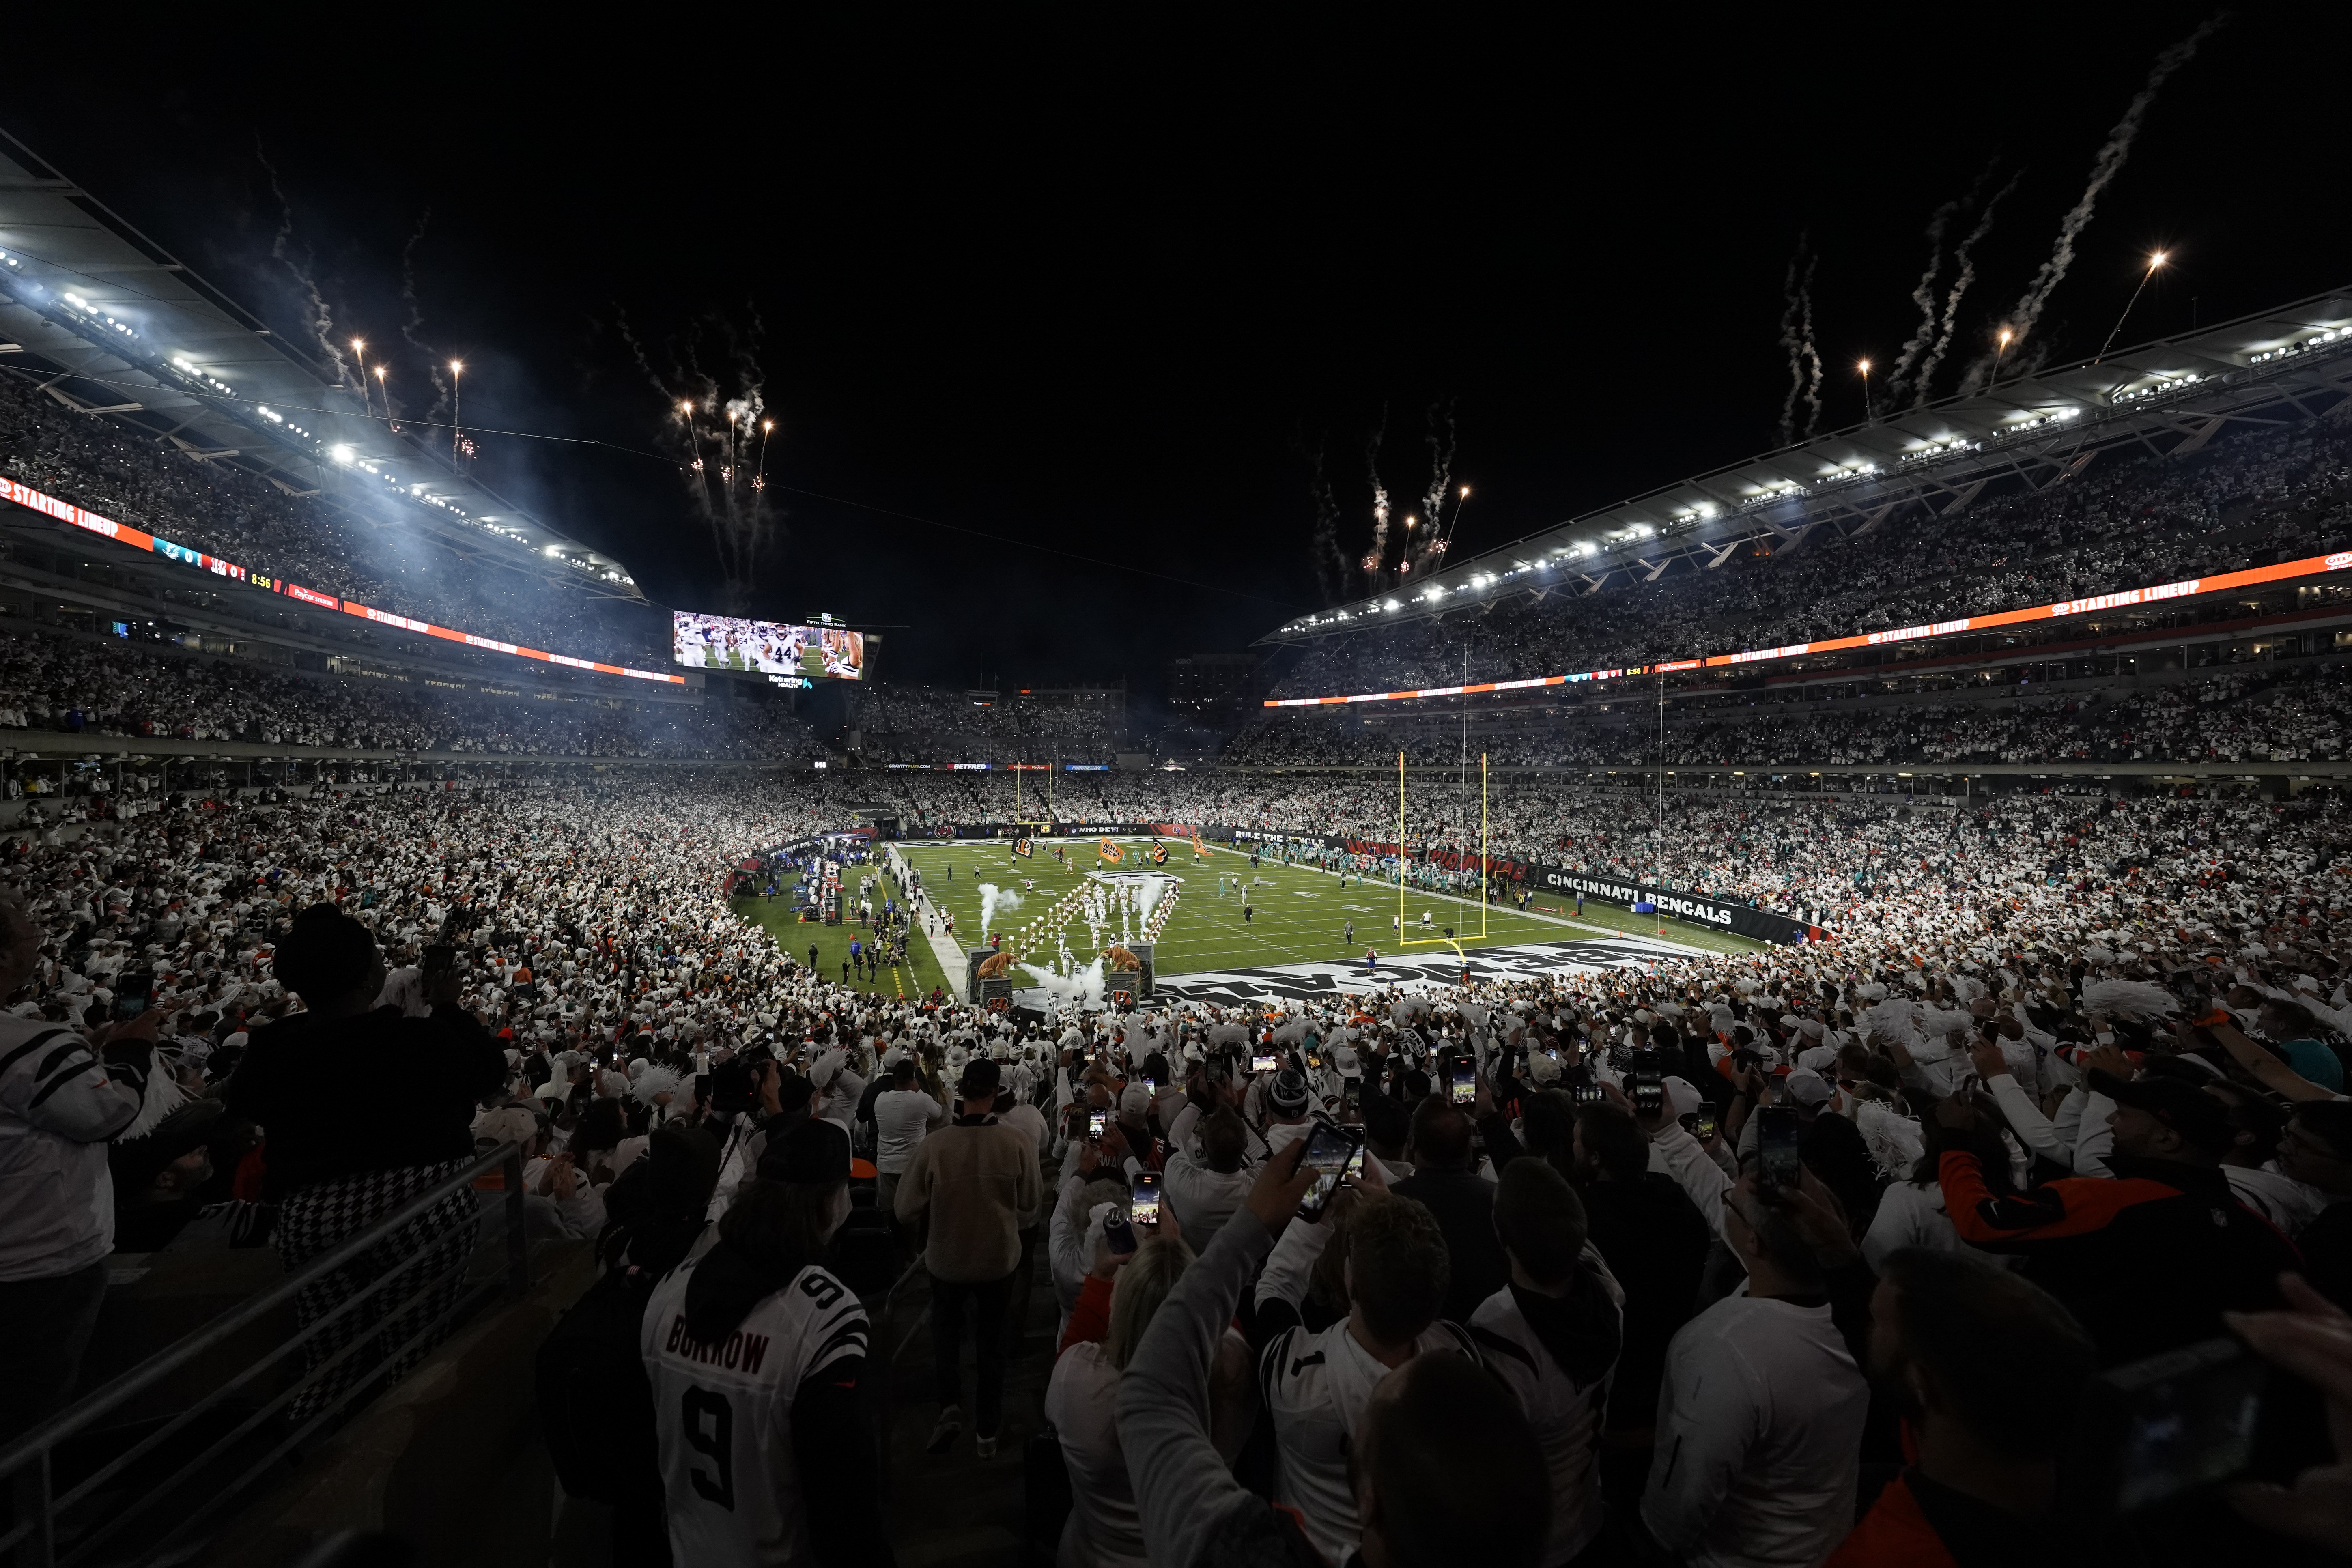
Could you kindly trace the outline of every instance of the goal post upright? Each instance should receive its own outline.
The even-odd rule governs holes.
[[[1408,936],[1405,867],[1405,833],[1407,822],[1407,773],[1405,753],[1400,750],[1398,761],[1399,801],[1396,843],[1396,876],[1398,890],[1397,945],[1400,950],[1423,946],[1449,946],[1466,959],[1460,936],[1438,935],[1417,939]],[[1488,832],[1486,784],[1486,758],[1482,754],[1481,857],[1484,861]],[[1488,900],[1484,885],[1485,868],[1482,863],[1481,923],[1475,940],[1483,943],[1489,940]],[[1468,902],[1457,890],[1434,895],[1456,906],[1466,907]],[[1466,921],[1455,917],[1466,934]]]

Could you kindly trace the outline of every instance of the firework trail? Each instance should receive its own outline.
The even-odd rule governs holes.
[[[1810,345],[1810,287],[1815,260],[1809,252],[1808,237],[1801,234],[1798,247],[1790,262],[1784,285],[1784,303],[1780,342],[1789,354],[1790,383],[1779,426],[1780,445],[1786,447],[1793,440],[1795,409],[1805,390],[1804,360]],[[1818,371],[1813,405],[1818,418]]]
[[[1312,545],[1314,565],[1326,604],[1337,604],[1350,593],[1349,568],[1337,540],[1340,514],[1326,472],[1323,449],[1319,443],[1311,455],[1310,495],[1317,510]]]
[[[1946,202],[1932,214],[1926,233],[1930,245],[1930,258],[1911,297],[1921,316],[1914,334],[1905,342],[1887,377],[1888,406],[1898,405],[1912,371],[1935,331],[1937,320],[1935,285],[1942,270],[1944,259],[1944,237],[1949,222],[1968,205],[1968,196]]]
[[[1423,498],[1425,528],[1413,556],[1414,571],[1422,571],[1432,556],[1442,556],[1445,547],[1440,534],[1441,512],[1451,487],[1451,465],[1456,450],[1456,434],[1451,399],[1443,404],[1432,403],[1428,411],[1429,430],[1426,439],[1431,457],[1432,473],[1429,488]]]
[[[1389,495],[1376,468],[1379,449],[1384,437],[1386,410],[1384,405],[1381,423],[1368,441],[1366,454],[1370,481],[1372,489],[1374,527],[1372,547],[1366,560],[1366,570],[1375,577],[1370,586],[1377,589],[1377,576],[1385,563],[1389,523]]]
[[[428,422],[438,418],[446,402],[447,385],[439,367],[445,357],[424,340],[425,321],[416,284],[416,255],[430,225],[430,208],[422,213],[402,252],[401,298],[405,310],[401,331],[404,341],[425,356],[437,397],[426,416]],[[391,410],[388,384],[384,385],[388,417]],[[390,427],[397,433],[396,422]]]
[[[1974,247],[1989,234],[1998,205],[2014,189],[2023,172],[2021,168],[1983,207],[1975,225],[1955,252],[1956,275],[1945,302],[1937,341],[1919,369],[1913,405],[1924,406],[1931,395],[1933,378],[1950,344],[1960,302],[1975,278]]]
[[[299,261],[293,253],[294,221],[290,205],[276,171],[257,136],[256,156],[268,175],[270,190],[278,205],[280,217],[269,254],[294,281],[300,292],[300,315],[303,327],[321,357],[332,367],[337,385],[348,384],[350,378],[349,367],[341,345],[335,340],[333,313],[308,267],[309,255]]]
[[[2091,221],[2098,197],[2124,165],[2147,110],[2167,79],[2193,58],[2200,45],[2229,18],[2224,11],[2207,18],[2188,37],[2166,49],[2157,58],[2147,79],[2095,156],[2085,188],[2073,208],[2063,217],[2053,252],[2036,272],[2008,321],[2017,344],[2031,337],[2051,294],[2063,280],[2074,259],[2076,241]],[[1965,389],[1973,391],[1979,385],[1993,356],[1986,355],[1970,366]]]
[[[1810,287],[1813,265],[1809,261],[1800,300],[1801,309],[1801,335],[1809,377],[1805,396],[1808,411],[1805,436],[1810,438],[1816,434],[1822,409],[1822,389],[1823,378],[1823,366],[1818,352],[1814,329],[1812,299]]]
[[[739,334],[724,321],[709,324],[721,338],[734,386],[730,393],[698,364],[690,341],[682,358],[674,353],[671,372],[659,372],[623,314],[616,313],[616,330],[639,371],[665,402],[660,440],[679,461],[679,472],[697,511],[709,531],[723,579],[726,613],[747,614],[757,588],[761,565],[781,534],[777,516],[766,500],[763,478],[746,471],[743,447],[758,434],[764,462],[764,404],[755,351],[757,321],[749,334]]]

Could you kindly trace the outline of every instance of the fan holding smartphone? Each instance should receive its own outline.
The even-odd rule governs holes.
[[[1298,1215],[1308,1221],[1319,1220],[1334,1199],[1345,1177],[1360,1174],[1364,1164],[1365,1146],[1347,1130],[1327,1122],[1318,1122],[1309,1135],[1307,1145],[1300,1160],[1300,1169],[1312,1169],[1318,1174],[1300,1204]]]

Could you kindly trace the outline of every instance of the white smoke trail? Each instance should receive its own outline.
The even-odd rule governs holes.
[[[1081,986],[1077,978],[1028,963],[1019,963],[1018,967],[1034,979],[1042,989],[1046,990],[1059,1006],[1066,1010],[1075,1007],[1078,1000]]]
[[[977,887],[981,897],[981,933],[984,937],[997,929],[994,917],[1000,912],[1008,913],[1020,908],[1023,902],[1022,896],[1009,889],[1003,889],[992,883],[982,882]]]
[[[447,384],[441,368],[445,357],[423,337],[425,321],[416,285],[415,254],[429,227],[430,208],[423,213],[403,249],[401,295],[404,309],[401,336],[412,348],[424,355],[428,367],[428,378],[436,389],[436,398],[425,415],[427,421],[438,420],[447,405]],[[389,415],[392,393],[387,378],[380,378]]]
[[[1326,604],[1337,604],[1350,595],[1351,569],[1338,542],[1339,511],[1326,473],[1323,449],[1319,444],[1313,451],[1310,493],[1316,507],[1316,521],[1312,547],[1315,568]]]
[[[1140,884],[1139,894],[1139,915],[1147,925],[1152,913],[1171,884],[1159,878],[1153,878]]]
[[[1429,432],[1426,439],[1432,459],[1432,478],[1423,500],[1424,529],[1414,554],[1416,571],[1420,571],[1437,545],[1443,508],[1452,487],[1451,466],[1456,447],[1454,421],[1450,403],[1443,410],[1443,436],[1440,432],[1441,405],[1433,403],[1429,409]]]
[[[1801,396],[1807,399],[1811,411],[1806,434],[1810,436],[1819,420],[1821,368],[1811,342],[1811,285],[1816,258],[1810,254],[1808,236],[1801,235],[1788,267],[1780,342],[1789,354],[1790,383],[1780,422],[1780,445],[1788,446],[1795,437],[1795,411]],[[1812,363],[1811,392],[1807,394],[1805,370],[1809,356]]]
[[[1914,334],[1905,342],[1887,377],[1888,407],[1898,406],[1913,369],[1935,331],[1937,319],[1935,284],[1942,269],[1944,258],[1943,238],[1950,220],[1961,211],[1968,198],[1962,197],[1947,202],[1933,212],[1926,232],[1930,245],[1930,258],[1911,297],[1921,316]]]
[[[1384,563],[1389,527],[1389,497],[1377,468],[1379,448],[1385,433],[1385,408],[1381,423],[1368,443],[1366,455],[1373,498],[1374,533],[1371,555],[1373,563],[1368,570],[1376,574]],[[1376,589],[1378,584],[1376,581],[1370,585]]]
[[[1809,372],[1809,381],[1805,395],[1808,412],[1805,434],[1809,439],[1817,432],[1822,409],[1822,389],[1823,378],[1823,368],[1815,340],[1811,296],[1810,288],[1812,268],[1809,261],[1805,284],[1801,294],[1801,341]]]
[[[303,325],[319,353],[332,368],[338,386],[352,379],[341,344],[337,340],[332,311],[304,260],[299,262],[292,253],[294,222],[290,205],[274,165],[270,163],[257,139],[256,155],[268,175],[271,192],[279,205],[280,221],[273,240],[271,257],[286,270],[301,290],[300,313]]]
[[[2067,273],[2075,256],[2075,243],[2091,220],[2099,195],[2124,165],[2153,99],[2167,79],[2193,57],[2201,44],[2229,18],[2223,11],[2206,19],[2189,36],[2160,53],[2140,91],[2131,101],[2095,158],[2089,179],[2081,196],[2062,220],[2053,253],[2037,272],[2012,313],[2009,325],[2015,335],[2012,346],[2020,345],[2032,334],[2050,296]],[[1980,381],[1979,365],[1989,365],[1991,356],[1987,356],[1969,370],[1969,391]]]
[[[1945,302],[1937,339],[1919,370],[1913,405],[1923,407],[1932,395],[1932,381],[1952,341],[1959,303],[1975,279],[1974,247],[1989,234],[1998,205],[2014,189],[2023,172],[2021,168],[1986,204],[1975,225],[1955,252],[1956,276]]]

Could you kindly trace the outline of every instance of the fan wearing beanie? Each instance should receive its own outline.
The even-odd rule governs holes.
[[[849,1214],[850,1146],[831,1122],[804,1119],[769,1141],[753,1178],[743,1183],[718,1226],[719,1239],[700,1258],[674,1269],[655,1290],[643,1317],[641,1348],[652,1388],[670,1545],[677,1563],[887,1562],[889,1558],[873,1460],[875,1447],[856,1393],[867,1353],[868,1321],[857,1296],[823,1264],[831,1238]]]
[[[280,1205],[274,1241],[289,1272],[369,1228],[474,1157],[472,1125],[479,1102],[501,1092],[507,1069],[502,1050],[478,1021],[456,1005],[459,976],[454,968],[435,980],[430,1015],[408,1018],[398,1006],[372,1006],[383,985],[385,967],[371,931],[331,904],[317,904],[299,914],[274,956],[276,977],[301,999],[305,1009],[256,1030],[222,1097],[229,1113],[263,1129],[264,1194]],[[396,1284],[378,1292],[304,1343],[313,1370],[358,1338],[374,1342],[340,1362],[297,1400],[296,1412],[306,1415],[379,1371],[385,1346],[404,1343],[463,1287],[453,1265],[471,1248],[474,1208],[470,1194],[457,1193],[385,1244],[304,1288],[297,1302],[304,1326],[326,1316],[397,1262],[429,1244],[436,1256],[404,1279],[447,1278],[416,1303]],[[417,1364],[432,1347],[427,1340],[404,1352],[394,1376]]]

